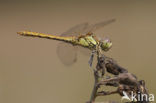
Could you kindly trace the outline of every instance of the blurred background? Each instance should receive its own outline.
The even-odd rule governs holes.
[[[45,39],[24,37],[16,34],[17,31],[30,30],[30,31],[54,34],[58,35],[66,31],[73,26],[84,22],[88,22],[92,24],[114,18],[117,21],[107,26],[94,33],[101,34],[112,39],[113,44],[112,48],[106,55],[115,59],[118,63],[120,65],[126,68],[140,79],[144,79],[146,81],[146,85],[150,93],[156,94],[155,88],[156,84],[154,80],[156,71],[156,45],[156,4],[155,0],[76,0],[61,0],[63,1],[55,0],[44,1],[38,0],[34,1],[28,0],[19,0],[21,1],[13,0],[0,0],[0,103],[84,103],[90,99],[91,92],[93,87],[94,79],[92,70],[89,68],[88,64],[89,57],[85,56],[78,52],[78,62],[69,67],[68,67],[61,63],[57,56],[56,49],[59,42]],[[97,98],[97,101],[112,100],[116,100],[120,102],[121,97],[118,95],[113,95],[111,96],[101,97]]]

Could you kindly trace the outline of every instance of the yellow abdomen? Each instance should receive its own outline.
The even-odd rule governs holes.
[[[71,43],[75,41],[75,37],[65,37],[53,35],[41,33],[34,32],[24,31],[22,32],[18,32],[16,33],[24,36],[28,36],[37,37],[50,39],[62,41],[68,42],[72,42]]]

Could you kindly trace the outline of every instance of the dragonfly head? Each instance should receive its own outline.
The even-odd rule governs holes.
[[[100,45],[102,50],[104,51],[108,51],[112,46],[112,43],[110,39],[108,38],[103,39],[105,40],[101,40],[101,45]]]

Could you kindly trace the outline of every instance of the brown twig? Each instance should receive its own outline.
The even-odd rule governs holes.
[[[139,92],[141,93],[148,94],[147,90],[145,86],[145,81],[143,80],[138,81],[137,77],[133,74],[127,72],[129,71],[120,66],[111,58],[104,56],[100,56],[102,57],[98,57],[98,62],[94,71],[94,81],[95,79],[93,90],[91,96],[90,101],[86,103],[95,103],[95,100],[97,96],[104,96],[113,94],[117,94],[116,93],[122,96],[123,96],[123,91],[124,91],[129,95],[131,95],[131,91],[134,91],[135,93]],[[101,85],[117,87],[117,90],[113,91],[102,91],[98,92],[98,88],[99,89]],[[104,79],[105,69],[107,70],[107,72],[112,74],[115,75],[114,77],[106,79]],[[141,102],[135,102],[136,103],[150,103],[147,101],[143,101]],[[102,77],[103,79],[104,80],[99,81]],[[112,103],[118,103],[116,102],[109,102]],[[131,102],[131,103],[135,103],[133,102]]]

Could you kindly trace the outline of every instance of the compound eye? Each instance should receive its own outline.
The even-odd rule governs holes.
[[[102,45],[101,46],[104,51],[107,51],[111,48],[112,44],[111,40],[109,38],[105,38],[104,40],[103,38]]]
[[[111,43],[111,40],[109,38],[105,38],[103,41],[106,43]]]

